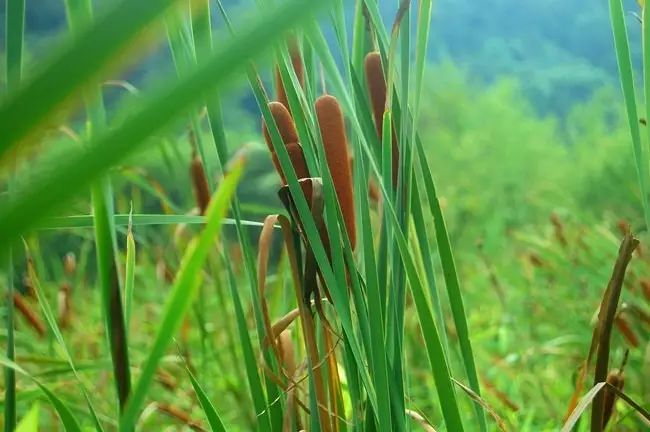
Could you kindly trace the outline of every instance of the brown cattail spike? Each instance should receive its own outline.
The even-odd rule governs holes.
[[[191,161],[190,170],[194,194],[197,206],[201,215],[204,215],[210,200],[210,192],[203,165],[200,159],[196,153],[194,153]]]
[[[294,122],[287,108],[281,102],[270,102],[268,106],[274,119],[280,133],[282,140],[285,145],[299,142],[298,136]],[[263,134],[266,142],[271,152],[274,153],[271,137],[265,121],[262,121]]]
[[[614,411],[614,407],[616,400],[617,396],[614,390],[606,386],[604,392],[605,397],[604,398],[603,425],[603,431],[612,416]],[[619,390],[623,390],[624,384],[624,377],[623,373],[615,370],[608,374],[607,379],[607,383],[615,387]]]
[[[647,301],[650,301],[650,280],[646,279],[644,279],[640,281],[640,285],[643,293]]]
[[[355,216],[352,182],[349,160],[349,153],[342,111],[337,100],[333,96],[325,95],[317,99],[315,105],[317,117],[327,162],[336,192],[351,245],[354,250],[356,243]]]
[[[41,337],[45,336],[45,327],[42,321],[32,309],[29,303],[24,299],[22,295],[17,292],[13,293],[13,302],[15,307],[25,319],[31,328]]]
[[[614,322],[618,330],[624,338],[629,345],[634,348],[639,347],[639,341],[637,336],[624,315],[619,314],[616,318]]]
[[[295,40],[291,40],[289,43],[289,51],[293,68],[297,78],[301,86],[304,86],[304,78],[303,65],[299,47]],[[277,100],[281,103],[290,111],[287,94],[286,95],[285,87],[282,81],[279,67],[275,67],[275,78],[277,93]]]
[[[305,178],[309,177],[309,173],[302,148],[299,143],[291,143],[286,145],[286,148],[293,167],[299,180]],[[274,152],[272,158],[274,164],[282,180],[283,185],[287,184],[286,176],[284,175],[277,156]]]
[[[367,84],[370,96],[374,119],[379,139],[382,140],[383,134],[383,115],[386,107],[387,87],[382,66],[381,57],[378,52],[370,52],[365,59],[365,71]],[[393,185],[397,184],[399,164],[399,152],[396,133],[393,127],[392,134],[392,175]]]

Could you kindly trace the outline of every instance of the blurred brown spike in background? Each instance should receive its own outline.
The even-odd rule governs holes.
[[[270,102],[268,106],[277,125],[281,137],[284,144],[298,143],[299,140],[295,125],[290,113],[282,103],[278,102]],[[271,152],[274,153],[271,137],[265,121],[263,119],[262,123],[262,127],[265,140]]]
[[[190,171],[195,199],[201,215],[204,215],[210,200],[210,192],[203,164],[197,154],[193,152],[192,158],[190,166]]]
[[[25,319],[25,320],[29,325],[40,337],[44,337],[46,332],[45,327],[42,321],[32,309],[31,305],[27,301],[20,293],[14,292],[13,298],[13,302],[15,307]]]
[[[67,276],[71,277],[75,274],[76,270],[76,256],[73,252],[69,252],[64,256],[63,263],[65,273]]]
[[[327,162],[340,205],[347,232],[353,249],[355,248],[356,242],[355,215],[352,182],[349,160],[349,153],[342,111],[338,102],[333,96],[325,95],[318,98],[315,103],[316,112],[320,129]]]
[[[299,143],[290,143],[285,145],[293,167],[299,180],[305,178],[309,177],[309,173],[302,148]],[[272,160],[282,180],[283,185],[287,185],[286,177],[283,172],[276,154],[272,152]]]
[[[302,60],[298,44],[294,37],[288,42],[289,48],[289,52],[293,69],[301,86],[304,86],[304,72]],[[275,67],[275,80],[277,92],[277,100],[285,106],[290,113],[290,109],[284,84],[283,84],[279,67]]]
[[[69,326],[70,328],[72,312],[71,295],[71,285],[67,282],[63,282],[59,290],[57,298],[58,318],[58,324],[61,329],[67,329]]]
[[[382,122],[386,101],[386,83],[383,72],[380,54],[377,52],[370,52],[365,59],[365,71],[367,84],[370,96],[374,119],[378,134],[381,138],[382,134]]]
[[[634,348],[639,348],[639,341],[637,336],[624,315],[620,314],[615,318],[614,323],[620,333],[629,345]]]
[[[366,79],[376,128],[380,142],[382,140],[383,128],[383,115],[386,107],[387,89],[386,80],[383,71],[381,57],[379,52],[370,52],[365,59],[365,69]],[[399,150],[397,142],[397,137],[393,126],[392,135],[392,175],[393,185],[397,185],[399,162]]]

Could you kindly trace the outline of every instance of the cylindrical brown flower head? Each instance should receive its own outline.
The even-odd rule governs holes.
[[[15,308],[25,319],[25,320],[29,325],[40,337],[44,337],[46,333],[45,326],[32,307],[20,293],[14,291],[13,298],[13,303]]]
[[[286,145],[299,142],[298,136],[294,122],[287,108],[281,102],[270,102],[268,106],[279,130],[283,143]],[[263,118],[262,123],[263,134],[266,142],[271,152],[274,153],[271,137],[265,121]]]
[[[299,180],[305,178],[309,177],[309,173],[302,148],[299,143],[290,143],[286,145],[286,149],[290,158],[293,167]],[[286,177],[283,172],[276,153],[272,153],[272,160],[282,180],[282,184],[286,186],[287,182]]]
[[[315,104],[317,118],[321,133],[326,158],[341,209],[346,229],[353,249],[356,244],[355,215],[351,172],[349,161],[349,153],[342,111],[336,98],[329,95],[325,95],[318,98]]]
[[[380,54],[377,52],[370,52],[365,59],[365,69],[366,79],[376,127],[380,139],[382,135],[383,124],[382,126],[383,115],[385,108],[387,93],[386,83],[383,71]]]
[[[193,190],[197,206],[199,209],[201,215],[204,215],[209,203],[211,196],[203,165],[200,159],[196,153],[194,153],[192,159],[190,167],[190,173],[192,181]]]
[[[634,348],[639,348],[639,341],[637,336],[635,332],[628,322],[624,315],[619,314],[616,318],[614,322],[618,330],[629,345]]]
[[[304,73],[302,60],[297,42],[294,40],[289,41],[289,51],[293,68],[301,86],[304,86]],[[279,67],[275,67],[275,78],[277,93],[277,100],[281,103],[290,111],[290,109],[286,92],[285,87],[282,81]]]
[[[375,124],[380,142],[383,136],[383,116],[385,109],[387,94],[387,87],[379,52],[370,52],[365,59],[365,69],[366,79],[372,107]],[[397,184],[399,164],[399,150],[397,142],[397,137],[393,126],[392,133],[392,175],[393,185]]]
[[[614,405],[617,397],[615,391],[607,386],[604,390],[604,400],[603,423],[603,429],[605,428],[608,422],[613,414],[614,409]],[[624,376],[621,372],[614,370],[608,374],[606,382],[610,384],[620,390],[623,390],[624,384]]]

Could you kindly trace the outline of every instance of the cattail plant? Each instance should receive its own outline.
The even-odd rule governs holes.
[[[608,385],[604,390],[604,400],[603,423],[603,429],[606,428],[609,421],[615,413],[615,403],[617,399],[616,391],[609,386],[611,386],[621,391],[623,390],[625,382],[623,368],[611,370],[608,375],[606,381]],[[627,352],[625,357],[627,359]]]
[[[302,87],[304,84],[304,75],[302,58],[300,54],[300,49],[295,38],[291,38],[288,44],[290,57],[293,69],[300,84]],[[282,81],[279,65],[275,67],[275,79],[277,94],[277,101],[283,105],[290,112],[290,108],[284,84]]]
[[[614,321],[616,327],[625,340],[631,347],[635,348],[639,348],[639,340],[634,330],[629,323],[625,314],[619,312],[617,316]]]
[[[200,215],[204,215],[211,197],[210,190],[204,167],[200,157],[198,157],[196,137],[194,131],[190,128],[189,135],[189,139],[192,149],[192,153],[190,165],[190,173],[195,201]]]
[[[352,183],[352,178],[349,161],[350,158],[342,111],[338,102],[333,96],[325,95],[318,98],[315,103],[315,109],[328,166],[344,220],[345,226],[353,250],[356,244],[356,234],[354,201]]]
[[[299,145],[299,140],[294,121],[285,105],[279,102],[270,102],[268,106],[280,133],[280,135],[296,172],[298,179],[309,177],[309,174],[302,147]],[[273,163],[282,180],[282,184],[286,185],[286,177],[282,170],[273,147],[273,146],[266,122],[262,122],[263,135],[271,153]]]
[[[370,97],[375,125],[380,142],[383,135],[383,116],[386,109],[387,97],[387,86],[380,54],[379,52],[370,52],[365,59],[365,69],[366,81]],[[396,132],[394,126],[392,129],[392,176],[393,186],[397,186],[399,163],[399,150]]]
[[[31,329],[32,328],[40,337],[44,337],[46,332],[45,326],[42,321],[25,298],[18,292],[14,292],[13,297],[13,301],[14,307],[18,310],[25,320]]]
[[[640,282],[641,292],[642,290],[643,294],[647,301],[650,301],[650,280],[646,279],[642,279]]]

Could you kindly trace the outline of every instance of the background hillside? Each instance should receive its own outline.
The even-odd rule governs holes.
[[[467,71],[472,80],[481,83],[491,83],[503,77],[513,77],[521,82],[522,91],[540,113],[554,113],[565,116],[573,104],[585,101],[599,88],[616,83],[616,66],[608,14],[607,0],[544,0],[523,2],[519,0],[489,0],[482,2],[467,0],[439,0],[434,3],[429,56],[432,61],[452,60],[458,67]],[[65,24],[61,0],[27,1],[27,25],[29,48],[32,55],[39,55],[49,47],[48,39],[61,32]],[[397,1],[382,0],[381,4],[386,22],[391,21]],[[629,12],[628,21],[636,21],[632,14],[638,10],[635,0],[625,0],[624,5]],[[164,62],[165,56],[161,54],[139,73],[152,70]],[[638,40],[638,26],[631,22],[630,32],[633,43]],[[640,44],[632,43],[633,54],[640,54]],[[4,23],[4,2],[0,5],[1,27]],[[239,0],[224,1],[227,6],[245,3]],[[111,0],[96,0],[96,4],[100,7]]]

